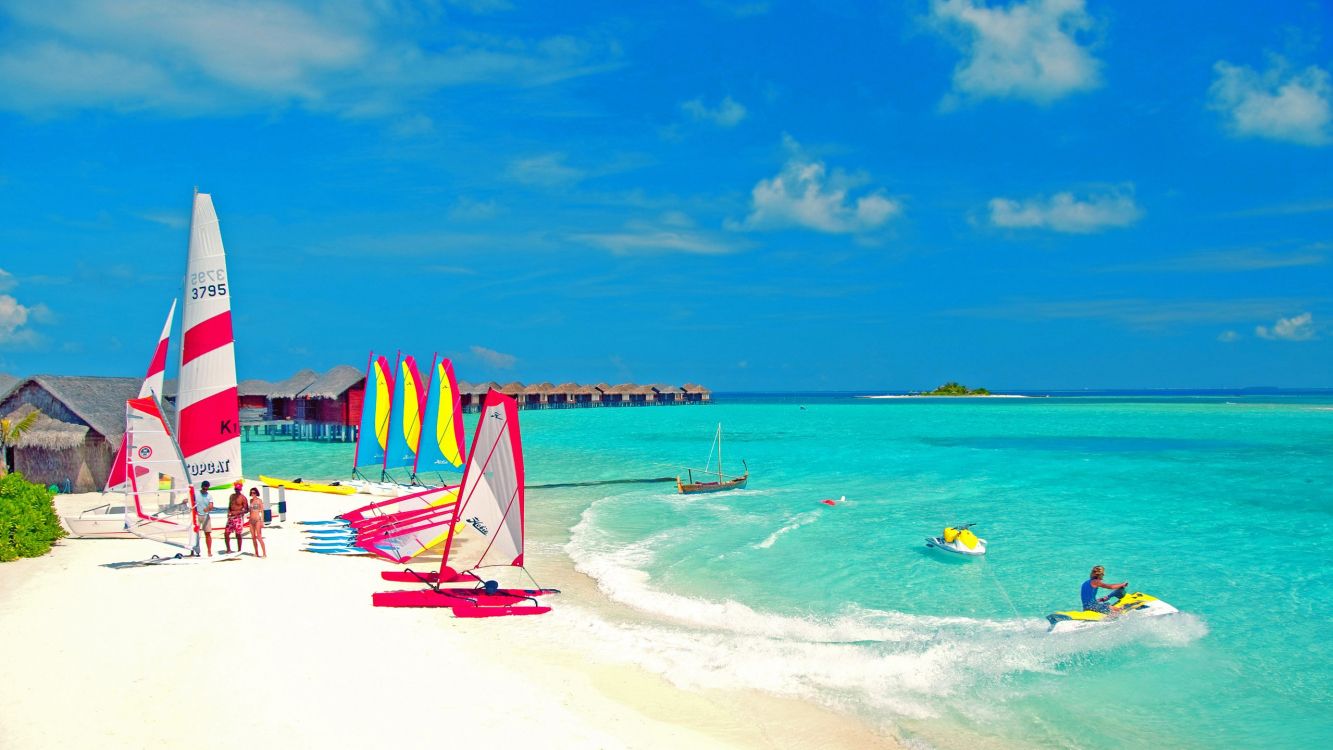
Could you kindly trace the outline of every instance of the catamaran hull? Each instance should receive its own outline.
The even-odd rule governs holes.
[[[112,517],[102,518],[75,517],[69,516],[62,517],[62,521],[72,538],[97,539],[135,539],[140,538],[125,529],[124,513]]]
[[[372,597],[372,604],[377,607],[400,608],[449,608],[459,618],[476,618],[541,614],[551,611],[551,607],[538,605],[533,597],[560,592],[555,589],[497,589],[493,592],[476,589],[425,589],[406,591],[376,592]]]

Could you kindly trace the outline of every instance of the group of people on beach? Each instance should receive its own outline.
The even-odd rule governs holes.
[[[267,557],[267,551],[262,532],[264,523],[264,504],[258,488],[251,487],[247,499],[241,479],[233,483],[233,491],[229,498],[227,520],[224,532],[225,553],[231,553],[231,536],[235,533],[237,552],[243,551],[242,536],[244,529],[248,525],[256,557]],[[196,508],[199,519],[199,526],[206,542],[208,556],[212,557],[212,538],[211,511],[215,508],[210,493],[211,483],[206,480],[200,483],[200,494],[196,501]]]

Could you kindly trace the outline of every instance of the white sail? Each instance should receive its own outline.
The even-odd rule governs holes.
[[[472,568],[494,565],[523,566],[524,542],[524,470],[516,404],[514,400],[492,390],[487,395],[476,431],[462,485],[459,490],[458,519],[484,538],[482,553]],[[450,562],[447,550],[441,572]]]
[[[126,528],[135,535],[181,548],[197,554],[198,532],[193,506],[189,474],[177,445],[155,399],[151,396],[132,399],[126,402],[126,451],[125,455],[126,493]]]
[[[224,485],[242,476],[241,449],[236,373],[230,303],[233,290],[227,273],[225,256],[217,217],[209,194],[196,193],[194,200],[184,292],[180,377],[177,404],[179,442],[194,484],[207,480],[214,485]]]
[[[176,304],[174,299],[158,342],[156,346],[138,395],[142,397],[161,398],[165,372],[165,364],[170,335]],[[124,492],[129,488],[126,470],[127,437],[123,436],[117,454],[112,463],[105,489],[108,492]]]

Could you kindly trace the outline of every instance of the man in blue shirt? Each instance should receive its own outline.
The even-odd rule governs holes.
[[[1091,569],[1090,579],[1082,584],[1081,591],[1082,604],[1085,611],[1094,611],[1109,615],[1114,613],[1107,601],[1112,598],[1117,602],[1125,595],[1128,582],[1114,583],[1104,583],[1104,568],[1100,564]],[[1096,593],[1097,588],[1108,589],[1112,592],[1105,597],[1097,598]]]

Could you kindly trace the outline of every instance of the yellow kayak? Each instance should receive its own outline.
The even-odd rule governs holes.
[[[279,487],[296,490],[344,495],[353,494],[357,491],[355,487],[340,485],[329,485],[287,480],[261,475],[259,480],[264,484],[271,487]]]

